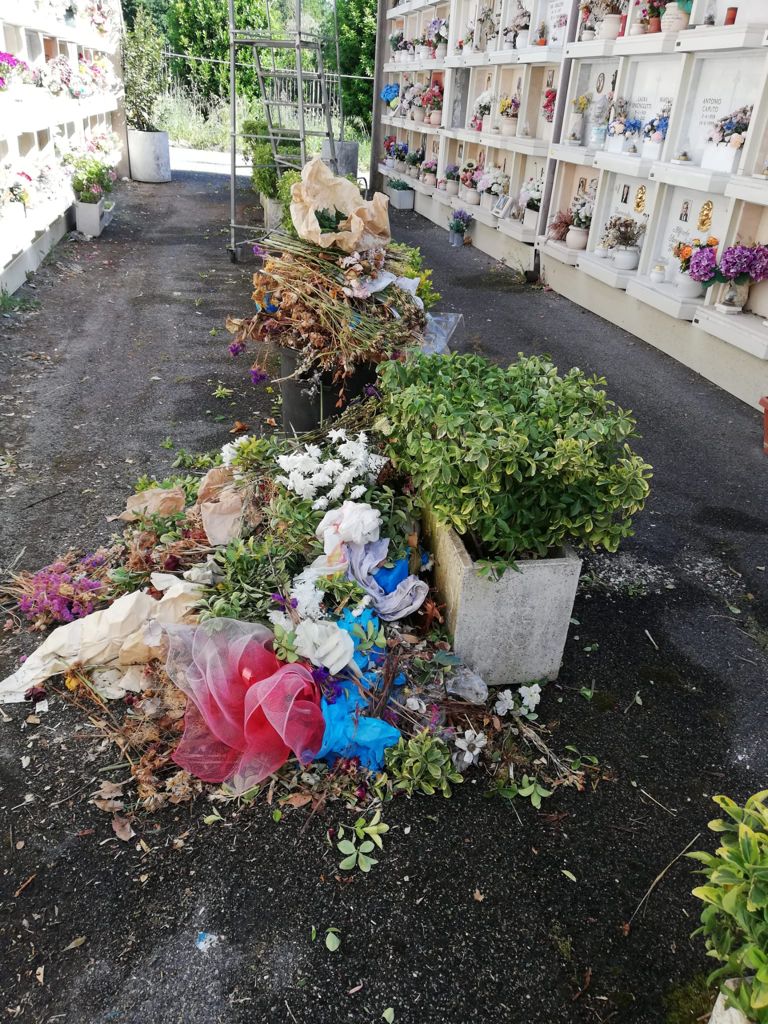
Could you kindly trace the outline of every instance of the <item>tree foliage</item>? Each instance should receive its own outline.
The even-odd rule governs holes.
[[[373,77],[375,68],[375,53],[377,26],[377,9],[376,0],[337,0],[337,12],[340,68],[337,68],[334,25],[332,14],[327,14],[325,19],[324,36],[332,42],[327,48],[326,59],[328,66],[344,75]],[[344,78],[342,82],[342,93],[346,119],[370,132],[373,106],[373,81],[360,81],[355,78]]]
[[[128,30],[133,28],[137,11],[142,10],[149,14],[161,34],[166,35],[166,22],[167,12],[170,0],[122,0],[122,10],[125,23]]]
[[[133,27],[126,32],[123,60],[126,117],[129,127],[144,131],[156,130],[154,119],[155,105],[164,85],[163,39],[149,13],[142,9],[137,9]]]

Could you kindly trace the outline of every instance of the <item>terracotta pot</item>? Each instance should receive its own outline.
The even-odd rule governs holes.
[[[545,39],[537,39],[536,41],[536,45],[539,46],[546,46],[547,44],[547,40]]]
[[[724,21],[724,25],[727,26],[733,25],[736,21],[738,7],[734,6],[727,8]]]
[[[652,34],[661,32],[661,17],[650,17],[648,25],[648,32]]]

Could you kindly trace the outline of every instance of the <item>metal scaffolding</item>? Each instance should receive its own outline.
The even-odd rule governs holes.
[[[324,41],[317,27],[308,31],[304,26],[301,0],[294,0],[293,21],[281,31],[268,0],[266,4],[266,29],[260,31],[250,27],[238,27],[234,0],[228,0],[230,53],[230,135],[231,157],[230,192],[230,253],[236,262],[238,251],[238,233],[257,234],[258,227],[237,223],[237,194],[238,148],[262,141],[269,143],[278,178],[288,169],[301,169],[307,161],[307,142],[312,137],[324,139],[324,157],[334,171],[338,169],[333,125],[335,118],[339,124],[339,140],[343,139],[344,121],[340,74],[328,74],[324,64]],[[266,128],[265,134],[244,134],[241,127],[237,93],[237,70],[244,50],[256,73]],[[335,31],[336,63],[339,70],[338,31]],[[333,21],[336,28],[336,0],[331,0]]]

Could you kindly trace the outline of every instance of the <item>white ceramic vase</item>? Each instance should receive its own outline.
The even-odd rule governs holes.
[[[571,226],[568,230],[565,241],[566,247],[573,250],[585,250],[587,246],[588,236],[588,229],[580,227]]]
[[[630,271],[636,269],[639,263],[640,255],[640,249],[636,247],[617,247],[614,251],[614,265],[617,269]]]

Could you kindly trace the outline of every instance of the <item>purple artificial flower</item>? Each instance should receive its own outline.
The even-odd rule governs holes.
[[[380,392],[375,385],[369,384],[365,386],[364,392],[367,397],[374,397],[378,399],[382,397]]]
[[[245,343],[236,341],[228,346],[228,351],[231,356],[235,357],[242,353],[245,348]]]
[[[695,251],[690,257],[689,270],[689,275],[692,279],[701,283],[705,283],[711,281],[715,275],[717,264],[716,254],[714,249],[710,247],[705,247]]]
[[[750,275],[754,258],[754,250],[750,247],[738,245],[724,249],[720,261],[720,270],[723,276],[728,279],[734,279],[743,275]]]
[[[298,607],[298,602],[296,598],[287,599],[278,593],[273,593],[269,596],[273,602],[283,608],[288,607],[294,609]]]
[[[761,245],[757,245],[753,251],[754,255],[750,273],[753,281],[758,282],[768,279],[768,247]]]
[[[270,378],[269,374],[259,367],[252,367],[250,370],[251,383],[255,385],[261,384],[269,380]]]
[[[255,243],[252,247],[252,253],[256,256],[260,257],[264,257],[268,255],[267,250]]]

